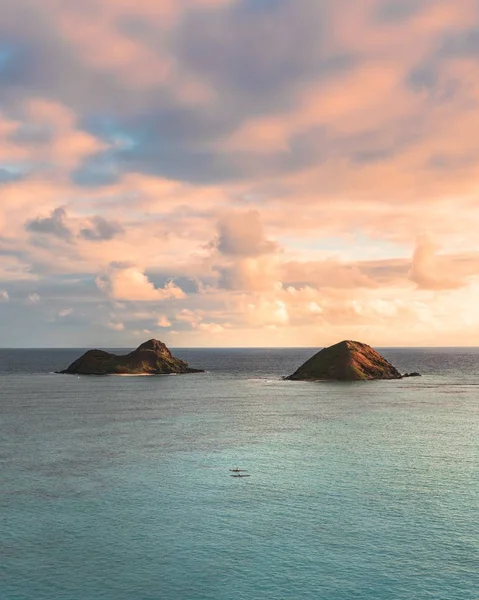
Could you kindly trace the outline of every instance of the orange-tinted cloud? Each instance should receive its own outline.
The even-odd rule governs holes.
[[[272,241],[266,239],[258,211],[251,210],[246,212],[238,212],[229,214],[223,217],[219,222],[218,227],[219,232],[216,245],[220,253],[227,256],[243,257],[258,256],[271,253],[277,249],[277,245]]]
[[[137,268],[132,266],[114,266],[110,270],[104,277],[96,277],[96,283],[99,289],[107,293],[110,298],[121,301],[145,301],[147,302],[160,301],[170,298],[183,299],[185,296],[184,292],[171,281],[162,288],[155,287],[144,273]]]
[[[440,246],[427,236],[423,236],[418,239],[414,252],[410,274],[411,280],[416,283],[419,288],[423,289],[438,290],[457,289],[467,286],[467,277],[479,276],[479,255],[454,257],[438,254]]]

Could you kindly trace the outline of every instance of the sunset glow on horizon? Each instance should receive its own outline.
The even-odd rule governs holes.
[[[479,6],[476,0],[84,0],[0,0],[0,347],[133,347],[154,336],[172,347],[210,347],[325,346],[350,338],[376,346],[479,346]]]

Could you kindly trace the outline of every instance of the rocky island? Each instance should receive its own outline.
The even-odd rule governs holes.
[[[381,379],[401,379],[402,377],[398,370],[376,351],[368,345],[360,342],[350,341],[344,341],[320,351],[307,361],[294,373],[285,379],[290,380],[303,380],[308,381],[326,380],[351,381]]]
[[[140,345],[137,349],[126,355],[117,355],[101,350],[89,350],[74,362],[66,369],[59,373],[65,374],[90,375],[150,375],[196,373],[204,371],[190,368],[187,363],[173,356],[165,344],[155,339],[152,339]]]

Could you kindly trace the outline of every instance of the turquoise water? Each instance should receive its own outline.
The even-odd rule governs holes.
[[[177,351],[193,365],[209,369],[206,374],[155,378],[98,378],[51,375],[51,371],[70,363],[79,351],[0,351],[2,560],[0,592],[1,600],[265,600],[292,599],[359,600],[477,600],[479,596],[479,442],[479,354],[477,350],[384,351],[402,371],[418,369],[426,374],[420,379],[350,384],[288,382],[280,380],[311,354],[311,350],[237,351]],[[250,478],[232,478],[229,469],[238,466],[249,470]]]

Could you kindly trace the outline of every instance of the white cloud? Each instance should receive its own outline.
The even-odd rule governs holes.
[[[0,290],[0,303],[5,303],[9,301],[9,295],[7,291],[5,290]]]

